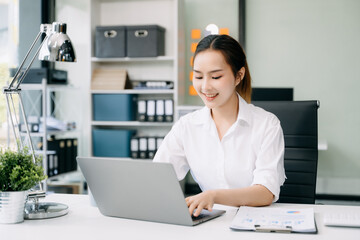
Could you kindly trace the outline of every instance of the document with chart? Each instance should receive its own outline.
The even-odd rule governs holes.
[[[234,230],[250,230],[264,232],[284,232],[313,233],[317,233],[314,216],[314,212],[313,208],[297,209],[284,208],[266,207],[240,207],[236,215],[231,224],[230,228]]]

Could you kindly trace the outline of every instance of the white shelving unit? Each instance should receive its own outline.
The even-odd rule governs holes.
[[[109,68],[126,69],[130,80],[141,81],[151,80],[152,81],[173,81],[174,89],[162,89],[136,90],[132,89],[120,90],[90,90],[90,98],[91,106],[93,106],[92,99],[94,94],[133,94],[137,95],[139,99],[172,99],[174,103],[174,122],[177,118],[179,72],[184,72],[179,70],[184,67],[184,51],[181,46],[184,35],[182,26],[183,22],[180,18],[182,18],[183,0],[91,0],[91,17],[90,24],[92,36],[91,37],[91,73],[98,68]],[[165,28],[165,56],[132,58],[128,57],[120,58],[98,58],[94,56],[95,37],[95,30],[96,26],[133,25],[155,25],[159,25]],[[91,131],[95,128],[133,129],[137,131],[139,135],[165,135],[174,123],[164,122],[115,121],[93,121],[93,113],[91,109]],[[92,136],[89,144],[92,146]],[[90,156],[93,155],[92,147]]]
[[[147,57],[131,58],[127,57],[123,58],[102,58],[92,57],[91,60],[93,62],[145,62],[164,61],[162,62],[170,61],[168,62],[174,61],[174,57],[170,56],[159,56],[157,57]]]
[[[153,95],[170,94],[174,94],[175,92],[176,91],[172,89],[170,90],[135,90],[130,89],[126,90],[91,90],[91,93],[94,94],[126,94],[149,95]]]
[[[174,124],[170,122],[148,122],[130,121],[92,121],[92,125],[95,126],[111,126],[130,127],[170,127]]]
[[[41,138],[42,146],[42,151],[37,150],[36,153],[38,154],[42,154],[43,158],[43,167],[46,174],[48,171],[48,160],[47,158],[50,153],[54,154],[56,152],[48,150],[47,141],[49,136],[54,135],[65,135],[69,134],[74,135],[78,135],[80,131],[78,129],[80,124],[76,124],[76,130],[48,130],[46,126],[47,126],[47,117],[52,116],[54,114],[51,110],[50,102],[54,100],[56,104],[62,105],[60,103],[51,98],[51,93],[56,92],[62,92],[76,89],[70,86],[66,85],[47,85],[47,79],[43,79],[42,84],[22,84],[21,89],[23,90],[21,94],[26,94],[26,91],[39,91],[42,93],[37,96],[37,100],[41,101],[41,111],[40,115],[43,119],[42,123],[42,127],[39,132],[30,132],[31,138],[37,137]],[[44,184],[44,190],[47,191],[47,183],[45,179]],[[25,112],[28,118],[32,113],[30,108],[30,112]],[[20,132],[21,136],[26,136],[26,133]],[[32,144],[36,144],[34,140]],[[34,101],[33,103],[30,105],[34,105]]]

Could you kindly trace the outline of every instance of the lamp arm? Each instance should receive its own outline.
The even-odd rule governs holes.
[[[38,34],[35,39],[22,62],[17,70],[13,79],[7,88],[8,92],[9,91],[13,88],[13,86],[17,81],[17,86],[13,89],[18,90],[20,85],[24,79],[40,50],[43,44],[45,43],[49,36],[49,34],[51,30],[51,24],[41,24],[39,33]],[[31,52],[43,33],[47,33],[45,38],[41,43],[39,47],[33,57],[31,61],[22,75],[20,75],[22,69]]]
[[[44,40],[41,43],[35,54],[31,60],[28,66],[25,71],[18,80],[15,89],[19,89],[19,87],[22,82],[28,73],[29,70],[34,61],[38,54],[42,46],[46,41],[48,37],[47,35]]]
[[[21,95],[19,93],[19,98],[20,108],[22,112],[23,118],[24,116],[24,121],[26,129],[27,136],[30,144],[29,144],[30,146],[32,158],[34,163],[36,164],[35,152],[34,149],[30,133],[27,119],[25,114],[24,107]],[[40,187],[41,189],[41,185],[40,183]],[[46,153],[45,154],[46,156]]]
[[[16,110],[12,110],[16,108],[13,107],[15,106],[10,106],[10,102],[13,103],[12,96],[11,94],[5,94],[6,104],[7,109],[8,113],[8,119],[10,119],[13,133],[15,140],[20,139],[20,141],[17,141],[16,145],[19,152],[21,148],[22,150],[23,148],[23,147],[20,135],[18,136],[16,131],[15,130],[15,125],[16,127],[17,123],[15,123],[13,118],[13,114],[12,113]],[[10,97],[10,101],[9,99]],[[12,107],[12,109],[10,108]]]
[[[22,69],[22,68],[30,53],[34,47],[34,46],[42,34],[42,32],[39,32],[36,38],[32,44],[29,50],[26,55],[21,64],[17,70],[15,76],[14,75],[13,79],[9,85],[7,89],[10,90],[12,88],[16,81]],[[29,65],[28,69],[30,67]]]

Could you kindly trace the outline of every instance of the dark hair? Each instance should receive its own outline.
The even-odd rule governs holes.
[[[245,53],[243,49],[237,41],[231,37],[227,35],[209,35],[204,38],[198,43],[193,59],[195,59],[196,55],[201,52],[209,49],[216,50],[220,51],[223,55],[226,61],[230,66],[235,77],[236,77],[240,69],[243,67],[245,68],[245,76],[237,86],[236,89],[240,96],[244,99],[249,103],[251,102],[251,77],[248,66]]]

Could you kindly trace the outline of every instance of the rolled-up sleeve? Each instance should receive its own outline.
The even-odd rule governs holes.
[[[280,125],[280,121],[273,115],[270,120],[266,131],[265,131],[261,146],[255,164],[255,169],[253,173],[253,179],[252,186],[257,184],[262,185],[272,192],[274,196],[273,202],[276,202],[278,200],[280,192],[280,188],[283,184],[286,178],[285,174],[284,165],[284,138],[282,129]]]
[[[185,156],[183,143],[182,134],[183,129],[181,119],[175,123],[171,130],[166,136],[157,151],[153,161],[156,162],[166,162],[172,164],[176,173],[178,180],[182,180],[186,175],[189,170],[189,165]]]

